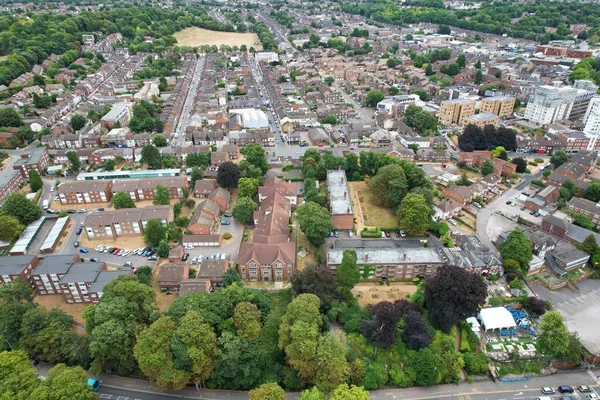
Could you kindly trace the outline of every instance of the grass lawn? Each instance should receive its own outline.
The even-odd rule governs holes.
[[[370,227],[393,226],[398,224],[395,216],[391,210],[386,208],[375,205],[372,200],[373,198],[373,194],[367,186],[365,182],[348,182],[353,193],[352,197],[354,209],[359,208],[363,218],[365,226]],[[358,214],[355,210],[355,217]]]
[[[225,32],[215,31],[194,27],[190,27],[178,32],[173,35],[176,39],[179,46],[187,46],[214,45],[219,46],[223,44],[230,46],[240,46],[244,44],[248,47],[253,47],[257,50],[262,50],[262,46],[256,33],[247,33]]]
[[[294,226],[293,232],[291,233],[290,238],[291,242],[296,242],[296,235],[297,237],[297,253],[304,250],[308,253],[305,257],[301,257],[298,253],[297,262],[297,266],[298,270],[303,270],[307,264],[316,264],[317,262],[315,249],[313,245],[309,242],[305,235],[301,231],[299,227]]]

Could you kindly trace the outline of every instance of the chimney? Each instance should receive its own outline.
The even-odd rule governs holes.
[[[365,258],[364,256],[366,262],[367,260],[368,262],[368,254],[365,254]]]
[[[344,199],[348,198],[347,197],[347,193],[345,190],[344,195]]]
[[[407,256],[407,254],[405,253],[403,253],[403,260],[406,260]]]
[[[350,214],[350,209],[351,208],[347,207],[347,214]]]

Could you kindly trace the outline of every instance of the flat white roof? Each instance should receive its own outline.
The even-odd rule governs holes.
[[[503,329],[516,327],[516,324],[511,313],[506,308],[502,307],[494,307],[492,308],[485,308],[480,311],[479,318],[484,326],[486,331],[498,329]]]
[[[353,213],[352,202],[350,198],[350,194],[347,182],[346,175],[344,170],[331,170],[327,172],[327,188],[329,192],[330,206],[332,215],[345,215]]]

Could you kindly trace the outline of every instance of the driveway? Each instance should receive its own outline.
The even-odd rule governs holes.
[[[218,247],[196,247],[191,250],[186,250],[186,252],[190,254],[189,262],[193,257],[202,257],[211,256],[217,254],[225,254],[228,260],[236,261],[243,235],[243,230],[241,225],[231,217],[222,219],[232,222],[230,225],[219,225],[219,227],[214,233],[223,234],[227,232],[232,235],[232,239],[226,241],[224,240],[222,245]]]
[[[563,316],[568,329],[572,332],[577,332],[582,342],[588,351],[594,354],[600,354],[600,330],[598,330],[598,317],[600,314],[600,280],[590,279],[578,283],[579,290],[575,292],[565,288],[554,291],[550,291],[539,283],[534,283],[533,288],[540,297],[551,302],[554,309],[560,312]]]

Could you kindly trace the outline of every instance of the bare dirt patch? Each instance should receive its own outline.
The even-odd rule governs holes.
[[[95,246],[102,245],[111,247],[117,247],[123,249],[133,250],[140,247],[146,247],[143,236],[127,237],[123,237],[121,236],[115,239],[103,239],[89,240],[86,234],[82,233],[80,240],[81,246],[86,247],[91,251],[89,252],[94,252]]]
[[[190,27],[176,33],[174,35],[179,46],[190,46],[195,47],[203,45],[211,45],[221,46],[219,45],[238,46],[245,45],[248,47],[253,47],[257,50],[262,50],[258,36],[254,33],[246,33],[224,32],[208,30],[196,27]]]
[[[371,227],[392,226],[396,225],[396,217],[390,209],[378,206],[373,203],[373,194],[365,182],[348,182],[350,186],[351,196],[354,208],[357,219],[356,228],[357,232],[362,231],[363,226]]]
[[[34,298],[34,302],[35,302],[45,309],[50,310],[56,307],[60,308],[63,311],[74,318],[75,321],[80,324],[84,324],[82,313],[91,303],[78,303],[70,304],[66,302],[62,294],[57,294],[53,295],[39,295]]]
[[[401,299],[405,299],[416,292],[417,288],[414,284],[407,282],[392,282],[388,285],[380,285],[379,283],[369,282],[364,282],[356,285],[352,290],[352,292],[359,302],[361,306],[378,303],[382,301],[388,301],[393,302]]]

